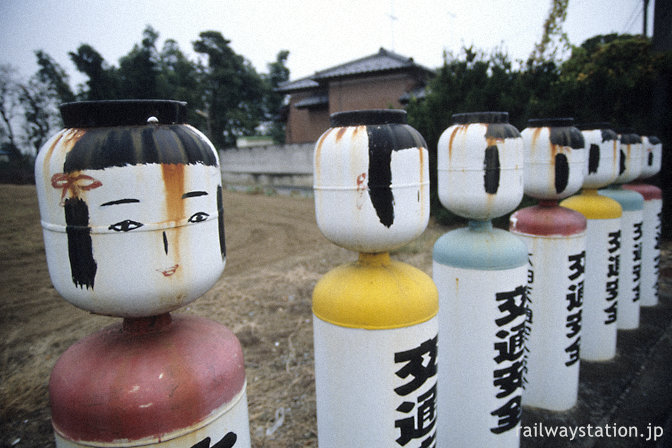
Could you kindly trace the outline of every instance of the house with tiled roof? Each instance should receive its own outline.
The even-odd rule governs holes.
[[[315,142],[324,131],[330,126],[329,117],[332,113],[349,110],[385,108],[403,108],[412,96],[422,96],[426,82],[435,73],[431,70],[415,63],[412,58],[402,56],[382,48],[377,53],[327,69],[319,71],[310,76],[281,84],[277,90],[290,96],[286,116],[286,144]]]

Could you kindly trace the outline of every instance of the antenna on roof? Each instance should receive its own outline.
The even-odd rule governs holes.
[[[390,12],[388,16],[390,20],[391,36],[391,49],[394,53],[395,49],[394,28],[394,23],[397,19],[397,18],[394,14],[394,0],[390,0]]]

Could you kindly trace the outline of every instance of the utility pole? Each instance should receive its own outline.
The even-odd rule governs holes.
[[[660,51],[662,52],[672,50],[672,0],[656,0],[654,4],[654,18],[653,29],[652,46],[655,51]]]
[[[669,100],[672,87],[668,76],[661,74],[655,82],[654,87],[651,113],[654,129],[669,150],[672,140],[672,130],[669,122],[661,111],[669,110]],[[672,0],[655,0],[652,45],[653,52],[666,52],[672,50]],[[663,198],[662,235],[669,234],[672,229],[672,205],[672,179],[667,175],[658,174],[663,192]],[[669,152],[663,156],[661,173],[668,173],[672,171],[672,159]]]
[[[647,36],[648,22],[648,12],[649,0],[643,0],[644,3],[643,8],[643,30],[642,34],[645,38]]]

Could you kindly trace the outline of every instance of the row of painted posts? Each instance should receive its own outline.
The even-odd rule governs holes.
[[[518,446],[522,405],[557,411],[570,409],[577,401],[579,360],[604,361],[616,355],[616,328],[637,329],[640,305],[655,306],[657,295],[661,193],[656,187],[640,184],[620,185],[660,171],[661,144],[628,132],[619,137],[604,124],[578,130],[570,119],[532,120],[521,134],[502,112],[458,114],[438,143],[438,187],[440,201],[447,209],[470,220],[468,226],[444,234],[433,247],[433,279],[414,267],[391,259],[389,253],[421,235],[429,220],[429,167],[427,146],[422,136],[406,123],[405,111],[377,110],[334,113],[331,127],[317,142],[314,155],[315,209],[318,228],[333,243],[359,253],[358,260],[330,271],[316,285],[313,298],[318,437],[320,447],[383,447]],[[52,419],[58,448],[148,446],[202,448],[250,447],[245,376],[240,343],[228,329],[207,319],[169,313],[200,297],[221,275],[226,259],[220,168],[216,151],[200,132],[186,124],[184,102],[124,100],[65,104],[61,110],[66,128],[45,143],[36,160],[37,189],[50,276],[57,291],[72,304],[87,311],[123,318],[123,323],[105,328],[70,347],[56,363],[49,382]],[[493,227],[491,220],[517,209],[524,192],[540,202],[511,215],[511,233]]]
[[[657,305],[661,191],[647,184],[620,185],[654,175],[660,170],[662,149],[659,140],[624,131],[619,137],[606,123],[575,127],[572,119],[533,119],[522,133],[508,123],[508,112],[455,114],[453,124],[440,137],[437,154],[439,200],[451,212],[469,219],[468,227],[451,231],[439,238],[433,248],[433,285],[422,273],[390,259],[388,252],[416,238],[427,227],[428,191],[427,150],[421,136],[407,125],[402,111],[355,111],[332,115],[332,126],[316,144],[314,169],[317,224],[325,236],[337,245],[360,252],[359,261],[329,271],[317,284],[313,297],[319,447],[324,448],[347,446],[387,447],[518,446],[520,419],[523,405],[554,411],[566,411],[577,403],[580,360],[605,361],[615,357],[617,329],[636,329],[639,324],[639,307]],[[511,216],[510,233],[493,227],[491,220],[517,209],[524,193],[539,200],[538,205],[519,210]]]

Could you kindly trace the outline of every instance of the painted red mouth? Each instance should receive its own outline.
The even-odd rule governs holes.
[[[162,273],[164,277],[168,277],[173,275],[177,270],[179,267],[179,263],[175,265],[170,267],[166,269],[158,269],[155,271]]]

